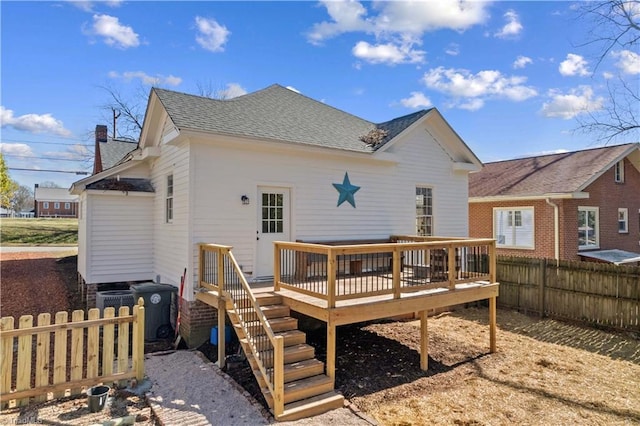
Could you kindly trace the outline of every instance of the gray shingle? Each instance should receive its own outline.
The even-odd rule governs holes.
[[[105,170],[114,166],[130,152],[137,148],[137,141],[130,141],[115,139],[110,139],[106,142],[100,142],[98,146],[99,146],[102,163],[102,169]]]
[[[584,185],[597,175],[631,147],[638,144],[625,144],[614,146],[557,154],[547,155],[489,163],[485,163],[484,167],[480,172],[469,174],[469,197],[510,196],[524,196],[541,195],[555,193],[570,193],[582,190]]]
[[[128,192],[155,192],[155,191],[149,179],[137,178],[106,178],[90,184],[86,186],[86,189],[103,190],[110,190]]]
[[[374,148],[361,141],[360,137],[365,135],[378,126],[373,123],[342,111],[278,85],[273,85],[259,91],[227,100],[218,100],[154,88],[155,92],[174,123],[179,129],[188,129],[223,134],[267,139],[362,152],[372,152],[394,137],[409,125],[426,113],[424,111],[384,123],[389,134],[381,144]]]

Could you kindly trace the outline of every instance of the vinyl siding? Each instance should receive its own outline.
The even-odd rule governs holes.
[[[291,240],[325,240],[386,238],[393,234],[415,234],[415,185],[431,186],[434,190],[435,235],[466,236],[468,231],[467,218],[467,173],[453,173],[452,160],[422,127],[417,127],[389,150],[399,159],[398,163],[378,161],[367,155],[346,155],[340,151],[318,150],[303,151],[269,143],[237,144],[212,140],[196,141],[192,144],[193,194],[192,236],[193,254],[197,260],[196,243],[203,242],[232,245],[237,260],[248,271],[252,271],[255,252],[259,202],[257,198],[259,186],[289,187],[291,191]],[[351,183],[362,188],[355,194],[356,208],[345,202],[337,208],[338,193],[332,184],[342,182],[346,171]],[[241,205],[240,197],[247,194],[251,200],[250,205]]]
[[[160,282],[175,285],[179,283],[183,268],[188,267],[189,251],[192,248],[187,245],[189,230],[188,206],[189,198],[189,154],[190,150],[188,144],[183,144],[179,147],[168,145],[161,145],[161,156],[154,162],[151,172],[152,184],[156,190],[153,209],[153,224],[154,266],[154,279],[159,278]],[[166,179],[169,174],[173,174],[173,219],[171,223],[166,223],[165,216],[166,186]]]
[[[145,195],[126,195],[119,192],[109,191],[102,194],[95,192],[87,193],[87,206],[88,230],[84,244],[87,252],[86,263],[87,276],[85,278],[87,282],[96,283],[102,283],[128,281],[149,280],[153,279],[153,262],[152,215],[153,197]]]

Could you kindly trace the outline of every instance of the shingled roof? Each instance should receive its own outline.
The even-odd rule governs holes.
[[[380,124],[373,123],[320,102],[276,84],[262,90],[227,100],[216,100],[157,88],[153,89],[176,127],[180,130],[187,129],[229,135],[250,137],[319,146],[362,152],[373,152],[388,142],[428,112],[428,110],[421,111]],[[375,129],[385,130],[387,135],[375,147],[359,139]]]
[[[102,162],[102,171],[112,167],[125,157],[130,152],[137,148],[137,141],[132,141],[116,139],[110,139],[106,142],[103,142],[98,144],[100,151],[100,158]]]
[[[486,163],[481,171],[469,175],[469,198],[492,197],[515,197],[538,196],[550,194],[564,194],[582,191],[596,178],[618,161],[633,151],[639,149],[640,145],[636,143],[610,146],[573,152],[545,155],[490,163]]]

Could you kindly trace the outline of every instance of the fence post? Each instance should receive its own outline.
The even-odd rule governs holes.
[[[331,248],[328,249],[327,258],[327,307],[330,309],[335,307],[336,273],[336,255],[335,251]]]
[[[280,291],[281,271],[281,250],[278,243],[274,243],[274,291]]]
[[[397,248],[394,248],[393,253],[392,275],[393,285],[393,294],[394,299],[400,299],[401,295],[401,279],[400,279],[402,267],[401,263],[402,261],[401,251]]]
[[[144,299],[140,297],[137,304],[133,308],[133,346],[132,350],[133,364],[133,368],[136,374],[136,379],[139,381],[144,379],[144,342],[145,334],[144,336],[145,316]]]
[[[545,307],[545,291],[547,276],[547,260],[548,259],[544,258],[539,261],[539,266],[541,269],[540,275],[539,273],[540,281],[538,286],[539,296],[539,315],[542,319],[544,317]]]

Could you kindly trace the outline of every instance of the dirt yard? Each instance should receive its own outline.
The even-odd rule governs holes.
[[[479,425],[524,424],[537,425],[557,424],[606,425],[640,424],[640,336],[602,331],[546,319],[542,320],[506,310],[498,310],[498,353],[488,354],[487,308],[469,308],[429,318],[429,371],[419,370],[419,325],[415,322],[390,322],[347,326],[338,328],[337,388],[362,411],[383,425],[405,425],[438,424]],[[75,285],[75,278],[69,275],[76,265],[56,261],[54,254],[13,255],[3,254],[1,267],[2,279],[0,291],[2,316],[67,310],[75,302],[65,302]],[[35,423],[58,424],[86,424],[105,420],[117,415],[135,415],[140,424],[154,424],[145,402],[121,391],[114,400],[113,409],[102,411],[103,418],[87,412],[86,398],[50,402],[41,406],[33,405],[19,412],[0,414],[0,424],[26,420]],[[257,393],[255,380],[246,367],[228,372],[251,393]],[[309,342],[314,345],[320,359],[324,353],[325,332],[321,329],[308,332]]]

